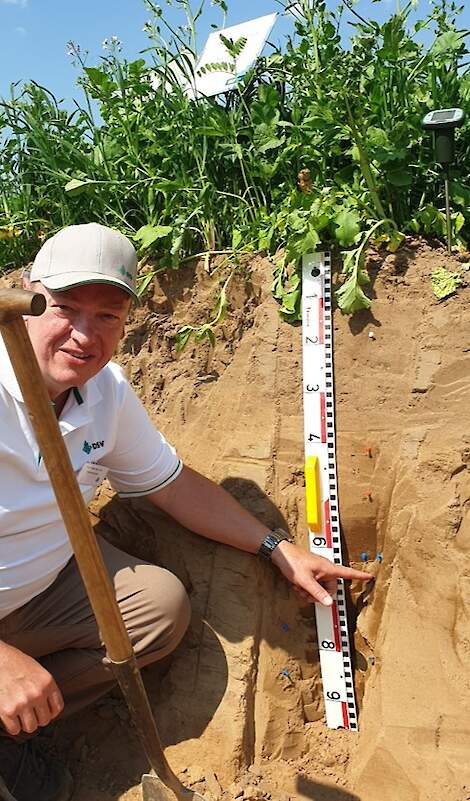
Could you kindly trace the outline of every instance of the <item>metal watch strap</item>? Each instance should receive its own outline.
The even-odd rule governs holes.
[[[292,542],[292,539],[288,532],[287,532],[281,528],[277,528],[268,533],[258,549],[257,555],[266,560],[270,561],[272,557],[272,553],[279,544],[281,542],[286,540]]]

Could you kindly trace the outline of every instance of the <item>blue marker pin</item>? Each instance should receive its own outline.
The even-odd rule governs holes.
[[[285,668],[280,672],[279,676],[280,675],[287,679],[290,685],[294,685],[294,682],[292,678],[288,669],[286,668]]]
[[[368,561],[368,555],[366,552],[362,552],[360,555],[360,559],[363,563],[364,562]]]

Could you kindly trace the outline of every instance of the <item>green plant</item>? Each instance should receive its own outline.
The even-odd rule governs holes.
[[[343,252],[345,273],[337,298],[342,310],[349,313],[368,304],[364,255],[370,239],[379,236],[389,249],[396,248],[406,232],[445,238],[443,183],[433,161],[431,137],[421,130],[421,118],[430,108],[469,104],[468,32],[459,28],[460,5],[448,0],[434,0],[418,21],[412,23],[413,2],[399,3],[383,25],[361,16],[351,0],[342,0],[333,8],[321,0],[282,1],[285,12],[294,14],[294,32],[279,50],[271,48],[223,98],[190,98],[197,67],[197,28],[206,7],[203,0],[196,6],[188,0],[167,0],[182,12],[182,25],[170,27],[164,7],[144,0],[150,16],[145,28],[150,42],[142,57],[129,61],[122,57],[118,40],[110,39],[99,63],[91,66],[79,45],[69,42],[69,52],[77,68],[84,100],[72,113],[36,82],[12,87],[11,97],[0,102],[0,266],[5,271],[33,257],[44,238],[64,225],[95,220],[118,228],[135,240],[145,270],[139,282],[143,292],[155,273],[202,255],[208,267],[213,254],[263,250],[272,255],[283,249],[286,261],[275,272],[273,284],[282,315],[292,322],[300,318],[300,264],[303,254],[321,247]],[[461,248],[470,240],[470,145],[468,120],[457,136],[458,159],[451,172],[454,235]],[[247,42],[225,38],[224,67],[232,67]],[[352,25],[351,43],[345,45],[340,29],[345,20]],[[215,0],[223,27],[228,4]],[[428,30],[428,44],[423,44],[418,33]]]
[[[219,293],[214,307],[212,311],[213,316],[211,320],[198,326],[185,325],[179,328],[175,336],[176,346],[176,351],[182,351],[186,346],[193,336],[197,344],[207,338],[210,343],[213,348],[216,342],[215,331],[216,327],[222,323],[225,317],[228,305],[227,296],[227,287],[234,273],[231,273],[225,281]]]
[[[441,300],[446,298],[455,293],[463,281],[461,274],[457,272],[448,271],[445,267],[440,266],[431,274],[431,283],[433,292],[437,299]]]

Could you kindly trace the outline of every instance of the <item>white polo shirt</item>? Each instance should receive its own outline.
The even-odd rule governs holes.
[[[4,343],[0,336],[0,619],[21,606],[48,587],[71,557],[72,551],[68,538]],[[182,469],[182,464],[174,449],[151,422],[144,408],[125,378],[120,366],[110,363],[82,387],[71,390],[59,421],[60,428],[77,478],[86,463],[93,462],[108,468],[108,480],[121,497],[141,496],[163,488],[178,476]],[[92,499],[97,487],[80,481],[80,488],[87,505]]]

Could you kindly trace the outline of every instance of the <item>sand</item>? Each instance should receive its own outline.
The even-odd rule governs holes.
[[[373,309],[350,318],[334,313],[337,447],[340,507],[345,554],[351,565],[363,566],[360,553],[367,553],[366,568],[377,577],[372,592],[353,585],[350,600],[350,623],[356,647],[356,688],[360,713],[360,732],[330,731],[325,728],[313,608],[301,608],[282,577],[252,557],[196,537],[140,501],[120,502],[105,485],[93,507],[101,532],[119,546],[172,569],[183,581],[191,597],[193,617],[191,629],[169,665],[143,671],[169,759],[185,782],[214,801],[218,798],[331,801],[468,801],[470,797],[470,569],[465,560],[470,549],[470,436],[466,421],[470,387],[469,286],[441,303],[431,293],[430,274],[437,266],[463,267],[442,248],[410,241],[395,255],[370,254]],[[205,322],[225,268],[208,275],[201,266],[188,266],[162,277],[127,329],[118,358],[155,421],[188,464],[221,483],[266,524],[287,526],[305,544],[300,328],[282,322],[270,293],[271,264],[261,257],[241,268],[229,285],[230,308],[213,351],[207,343],[175,353],[174,334],[180,324]],[[52,748],[66,754],[77,781],[76,801],[137,801],[139,777],[146,766],[117,691],[77,719],[59,723],[49,738]],[[288,667],[290,679],[280,674]]]

